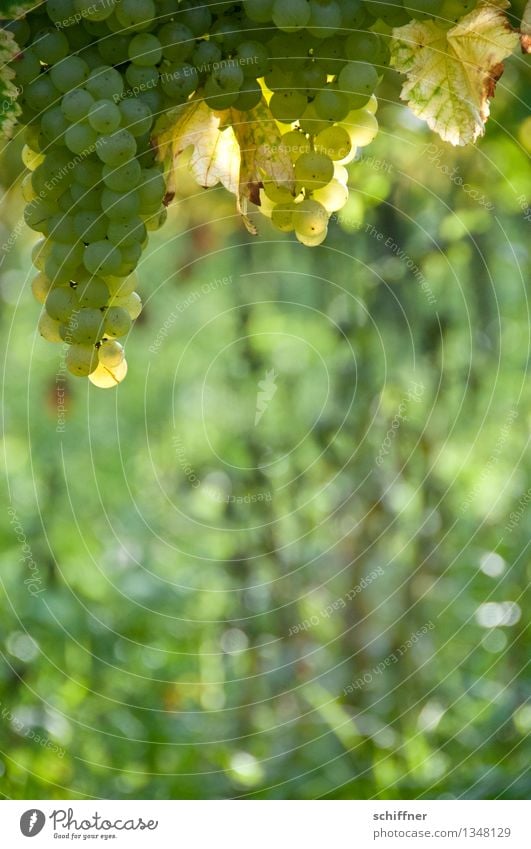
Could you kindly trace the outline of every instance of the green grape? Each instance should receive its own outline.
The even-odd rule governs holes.
[[[83,18],[93,21],[102,21],[111,16],[115,9],[115,4],[118,0],[75,0],[75,6],[77,10]]]
[[[389,59],[389,50],[383,38],[376,33],[359,31],[351,34],[347,39],[345,45],[345,55],[350,60],[364,61],[379,67],[388,65]]]
[[[291,130],[282,135],[281,142],[282,146],[288,153],[293,163],[304,153],[309,153],[311,149],[310,143],[305,134],[297,130]]]
[[[85,83],[86,90],[93,96],[95,100],[110,99],[119,99],[123,93],[124,87],[122,75],[114,67],[103,65],[92,70]]]
[[[85,249],[83,263],[86,269],[92,274],[104,276],[116,274],[120,267],[122,260],[120,250],[106,240],[102,240],[89,244]]]
[[[317,62],[327,74],[337,75],[346,64],[345,49],[345,41],[344,37],[338,35],[326,39],[321,42],[314,51],[314,55]]]
[[[120,246],[120,251],[122,260],[118,274],[124,277],[132,273],[136,268],[142,253],[142,246],[137,242],[135,242],[126,246]]]
[[[32,44],[32,49],[40,61],[47,65],[52,65],[67,56],[70,50],[68,40],[65,35],[58,31],[51,28],[47,28],[37,33]]]
[[[74,175],[76,183],[86,188],[92,188],[98,185],[102,179],[102,164],[100,160],[95,157],[88,157],[77,163],[76,164]]]
[[[298,122],[301,129],[305,134],[314,135],[318,133],[329,126],[331,122],[318,117],[313,103],[309,103],[309,104],[303,115]]]
[[[226,64],[221,64],[219,68],[215,68],[212,72],[212,78],[217,85],[225,92],[233,92],[241,90],[244,80],[244,74],[240,65],[233,62],[229,62]]]
[[[155,213],[144,218],[144,221],[147,231],[155,231],[161,228],[166,222],[168,213],[166,207],[162,206],[160,210]]]
[[[56,103],[60,95],[58,90],[49,74],[43,74],[27,85],[24,91],[24,96],[27,103],[35,110],[40,113]]]
[[[278,185],[271,181],[265,181],[263,185],[263,190],[267,198],[277,204],[288,203],[293,200],[292,191],[284,185]]]
[[[334,172],[334,167],[330,158],[323,153],[311,152],[302,155],[297,159],[294,166],[295,172],[295,178],[298,185],[314,189],[324,186],[333,178]]]
[[[184,25],[190,28],[190,29],[197,38],[208,32],[212,23],[212,15],[203,0],[184,0],[179,7],[179,16]]]
[[[44,270],[45,261],[51,250],[51,242],[46,239],[39,239],[33,246],[31,253],[32,264],[40,271]]]
[[[17,85],[24,87],[29,84],[39,76],[41,69],[40,61],[34,51],[30,48],[27,48],[16,57],[13,66],[15,73],[15,81]]]
[[[51,79],[55,87],[59,92],[66,93],[83,84],[89,75],[90,70],[87,64],[77,56],[67,56],[51,68],[50,73]]]
[[[313,104],[317,117],[324,120],[337,122],[345,119],[351,109],[348,97],[340,91],[329,86],[319,91],[316,96]]]
[[[141,182],[138,189],[141,210],[148,209],[153,206],[160,205],[164,197],[166,190],[163,173],[158,167],[148,169],[143,169],[141,173]]]
[[[153,116],[152,111],[147,104],[141,100],[134,98],[127,98],[120,102],[119,107],[122,122],[125,128],[136,138],[144,135],[150,131],[153,121]]]
[[[272,19],[275,25],[281,30],[288,32],[294,32],[307,26],[310,20],[311,14],[311,8],[308,0],[289,0],[289,3],[284,0],[275,0],[272,11]]]
[[[62,330],[65,341],[85,345],[94,345],[104,334],[104,316],[101,310],[92,308],[82,308],[75,314],[75,321],[71,321],[70,324],[63,324]]]
[[[142,313],[142,301],[139,295],[135,291],[126,296],[120,296],[112,299],[112,306],[120,307],[126,311],[133,322]]]
[[[244,41],[239,44],[236,53],[235,59],[238,63],[245,77],[257,78],[264,76],[268,70],[270,63],[270,54],[266,46],[258,41]]]
[[[71,215],[66,215],[58,212],[49,219],[48,234],[50,238],[57,242],[71,245],[79,240],[74,225],[74,221]]]
[[[38,326],[38,332],[45,340],[54,343],[59,343],[63,341],[59,331],[60,326],[60,322],[53,319],[44,311],[43,311],[39,319]]]
[[[163,91],[169,98],[178,102],[184,101],[195,91],[199,84],[199,77],[197,71],[194,66],[186,63],[174,63],[168,67],[161,77],[161,86]]]
[[[366,104],[376,87],[378,80],[378,75],[375,69],[371,64],[364,62],[350,62],[341,71],[338,78],[338,88],[347,94],[350,103],[350,107],[355,109],[360,108]]]
[[[443,21],[447,22],[456,23],[463,17],[471,12],[477,4],[476,0],[443,0],[443,2],[438,4],[439,8],[437,13]]]
[[[269,90],[273,92],[290,90],[294,87],[294,83],[292,75],[277,65],[273,65],[271,69],[264,77],[264,83]]]
[[[133,37],[129,45],[128,52],[129,59],[137,65],[144,66],[151,66],[158,65],[162,57],[162,45],[159,39],[154,35],[146,33],[142,33]]]
[[[156,8],[153,0],[121,0],[116,9],[116,17],[118,21],[122,26],[132,30],[139,31],[146,29],[150,26],[156,14]]]
[[[89,381],[99,388],[113,388],[123,381],[127,374],[127,363],[125,359],[117,366],[112,368],[99,363],[97,367],[89,376]]]
[[[78,155],[89,153],[96,148],[96,143],[98,140],[98,135],[87,122],[82,122],[69,125],[65,133],[65,143],[69,150]]]
[[[101,203],[103,211],[110,220],[124,219],[128,219],[137,215],[140,209],[140,199],[138,191],[132,190],[124,193],[116,192],[106,187],[102,193],[102,198]]]
[[[135,291],[138,285],[138,279],[137,274],[133,273],[125,278],[113,276],[106,276],[105,281],[111,297],[124,297]]]
[[[220,47],[211,40],[201,40],[194,48],[191,58],[191,62],[197,69],[199,73],[208,72],[213,64],[219,62],[223,55]]]
[[[44,232],[47,228],[47,222],[56,211],[56,208],[52,201],[37,197],[26,206],[24,212],[24,219],[26,223],[30,228],[39,232]]]
[[[313,60],[303,67],[297,75],[297,85],[300,90],[309,97],[314,97],[317,92],[325,87],[327,82],[327,75],[324,69],[315,61]]]
[[[343,208],[347,202],[349,197],[349,192],[348,187],[337,179],[333,179],[327,186],[317,190],[313,193],[313,199],[322,204],[328,213],[331,214]]]
[[[95,370],[98,363],[98,355],[93,345],[72,344],[66,352],[65,361],[66,366],[69,372],[75,376],[81,377],[85,377]]]
[[[341,28],[342,22],[342,17],[339,5],[335,2],[323,2],[323,0],[310,0],[311,14],[308,29],[312,36],[322,39],[332,36],[334,32]]]
[[[72,123],[83,120],[88,117],[89,110],[93,104],[94,100],[90,93],[83,89],[75,89],[64,94],[61,103],[61,108],[66,118]]]
[[[88,113],[88,121],[93,130],[102,134],[114,132],[120,126],[121,118],[121,112],[117,105],[111,100],[103,99],[94,102],[91,106]]]
[[[136,152],[137,146],[135,139],[128,130],[122,129],[107,135],[101,135],[98,139],[96,146],[96,151],[98,156],[105,164],[113,166],[118,166],[123,164],[133,158]]]
[[[59,322],[64,322],[68,321],[72,313],[78,306],[75,290],[68,286],[62,286],[51,289],[46,299],[45,306],[47,314],[53,319]]]
[[[80,265],[83,257],[84,248],[83,244],[79,242],[71,243],[67,243],[53,242],[49,257],[60,267],[72,271]]]
[[[283,91],[274,93],[271,98],[269,105],[271,113],[275,119],[283,123],[292,123],[302,117],[308,104],[307,96],[297,91]]]
[[[31,171],[35,170],[44,160],[44,157],[42,153],[33,150],[27,145],[25,145],[22,150],[21,157],[24,165]]]
[[[226,92],[221,89],[212,77],[208,77],[204,87],[204,98],[209,107],[214,110],[224,110],[234,106],[239,96],[239,92]]]
[[[39,303],[44,304],[47,297],[53,286],[53,282],[41,270],[33,279],[31,284],[32,294]]]
[[[373,114],[366,110],[355,110],[349,114],[346,120],[342,125],[348,132],[353,147],[364,147],[371,143],[377,135],[379,127],[377,119]]]
[[[107,235],[108,219],[98,212],[82,211],[75,214],[73,221],[73,225],[74,231],[77,237],[87,244],[105,239]]]
[[[404,8],[412,18],[419,20],[423,20],[426,18],[435,17],[440,14],[439,10],[441,7],[441,0],[403,0],[403,4]]]
[[[100,363],[104,366],[111,369],[115,368],[121,364],[124,358],[124,350],[122,345],[118,342],[114,340],[103,340],[100,345],[98,351],[98,358]]]
[[[314,145],[317,152],[324,154],[334,161],[346,159],[352,150],[352,143],[349,134],[344,127],[335,125],[325,129],[318,134],[315,139]]]
[[[129,313],[123,308],[114,306],[107,309],[105,313],[104,325],[105,335],[111,338],[120,338],[126,335],[130,331],[132,323]]]
[[[126,80],[133,91],[126,94],[136,94],[140,92],[153,89],[158,85],[160,78],[157,68],[149,66],[142,66],[130,64],[126,71]]]
[[[315,235],[308,235],[304,232],[296,231],[295,235],[300,243],[307,247],[316,247],[323,243],[327,236],[328,230],[326,227],[323,231]]]
[[[143,221],[137,216],[126,220],[116,221],[110,221],[107,233],[107,237],[111,243],[121,248],[129,246],[137,242],[142,243],[146,237],[146,227]]]
[[[256,80],[246,79],[234,103],[233,109],[234,108],[240,111],[249,111],[255,108],[261,102],[263,94],[261,87]]]
[[[49,141],[58,143],[64,136],[69,124],[60,106],[55,106],[44,113],[42,117],[41,125],[43,133]]]
[[[378,101],[377,97],[373,94],[366,105],[364,107],[365,110],[370,112],[371,114],[375,115],[378,109]]]
[[[274,206],[271,213],[271,220],[274,226],[279,230],[283,232],[292,232],[294,229],[294,219],[297,208],[297,204],[292,200],[289,202],[280,203]]]
[[[195,47],[195,42],[194,35],[190,28],[178,22],[171,22],[162,26],[156,35],[162,47],[163,56],[171,62],[178,63],[187,61],[193,54]]]
[[[294,216],[294,226],[296,233],[306,237],[315,237],[325,232],[328,224],[329,215],[325,207],[320,203],[312,199],[307,199],[298,204]]]
[[[108,165],[104,165],[103,170],[103,181],[106,187],[116,192],[123,192],[137,187],[141,179],[142,172],[140,165],[136,159],[132,159],[116,168]]]
[[[36,198],[37,194],[34,189],[32,183],[32,174],[30,173],[25,176],[22,182],[21,188],[23,197],[26,202],[30,202]]]
[[[99,188],[87,189],[74,182],[71,188],[72,203],[76,211],[82,211],[101,212],[101,192]],[[67,205],[67,212],[70,207]]]
[[[408,15],[401,3],[390,3],[383,0],[364,0],[365,7],[374,17],[379,19],[389,26],[394,27],[399,27],[408,22]]]
[[[109,291],[104,281],[100,278],[96,276],[88,279],[82,283],[79,283],[76,290],[77,299],[80,307],[101,308],[107,305],[109,298]]]

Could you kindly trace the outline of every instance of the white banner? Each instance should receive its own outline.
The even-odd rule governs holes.
[[[197,849],[318,849],[337,846],[341,849],[364,849],[368,847],[439,847],[443,849],[471,849],[475,847],[506,847],[512,849],[529,849],[531,803],[515,801],[285,801],[47,801],[1,801],[2,847],[29,847],[36,848],[76,844],[123,847],[183,847]]]

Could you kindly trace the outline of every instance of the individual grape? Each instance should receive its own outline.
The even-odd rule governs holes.
[[[313,60],[303,67],[297,75],[298,88],[309,97],[314,97],[318,91],[324,88],[327,82],[327,75],[324,69],[315,61]]]
[[[80,185],[86,188],[92,188],[98,185],[102,179],[102,164],[100,160],[95,157],[87,157],[80,162],[76,163],[74,174],[75,182]]]
[[[322,0],[310,0],[311,14],[308,26],[309,31],[312,36],[322,39],[332,36],[342,25],[342,17],[339,5],[333,0],[330,2],[322,2]]]
[[[58,90],[49,74],[42,74],[27,85],[24,91],[24,96],[28,105],[33,108],[36,112],[40,113],[51,106],[55,105],[60,95]]]
[[[337,179],[333,179],[327,186],[317,190],[313,193],[313,199],[322,204],[328,213],[331,214],[343,208],[348,201],[349,193],[348,187]]]
[[[269,106],[271,113],[276,120],[285,123],[292,123],[302,117],[308,104],[308,100],[306,96],[300,92],[296,91],[282,91],[273,94],[270,101]],[[345,113],[345,116],[348,112],[348,107]]]
[[[379,127],[377,119],[373,114],[366,110],[356,110],[348,114],[346,121],[341,125],[346,129],[349,134],[353,147],[364,147],[371,143],[377,135]]]
[[[100,363],[97,367],[89,376],[89,381],[99,388],[113,388],[123,381],[127,374],[127,363],[125,359],[117,366],[112,368]]]
[[[107,368],[114,369],[121,364],[124,358],[124,350],[122,345],[118,342],[114,340],[103,340],[98,349],[98,359],[100,364],[107,367]]]
[[[75,0],[75,7],[82,17],[90,21],[103,21],[110,17],[114,12],[117,0]]]
[[[142,312],[142,301],[139,295],[135,291],[126,296],[120,296],[112,299],[112,306],[122,307],[128,314],[133,322]]]
[[[69,53],[69,45],[68,40],[62,32],[51,28],[47,28],[37,33],[32,44],[32,49],[40,61],[47,65],[52,65],[68,55]]]
[[[52,201],[37,197],[26,206],[24,212],[24,219],[26,224],[33,230],[44,233],[47,228],[47,223],[50,218],[55,212],[56,208]]]
[[[288,203],[294,199],[290,188],[284,185],[279,185],[271,181],[265,181],[263,185],[263,190],[267,198],[278,204],[283,203]]]
[[[142,136],[150,131],[153,121],[153,116],[152,111],[146,103],[136,98],[127,98],[120,102],[119,107],[122,122],[125,128],[135,137]]]
[[[244,0],[243,4],[246,15],[248,16],[250,20],[260,23],[266,23],[272,20],[273,8],[275,0]]]
[[[69,126],[69,124],[60,106],[56,106],[46,111],[43,115],[41,123],[42,130],[48,141],[59,143],[63,138]]]
[[[78,155],[85,154],[95,149],[98,136],[95,130],[86,122],[83,122],[69,125],[65,133],[65,143],[69,150]]]
[[[41,271],[32,279],[31,287],[33,295],[39,303],[44,304],[49,293],[53,286],[53,282]]]
[[[298,122],[301,129],[305,134],[314,135],[318,133],[330,125],[330,121],[318,117],[313,103],[309,103],[309,104],[303,115]]]
[[[41,69],[40,61],[34,51],[30,48],[26,48],[16,57],[13,64],[13,68],[15,72],[15,83],[23,88],[37,78],[40,73]]]
[[[366,62],[350,62],[340,71],[338,79],[338,88],[347,94],[351,109],[355,109],[360,108],[366,104],[376,87],[378,80],[378,75],[373,65]]]
[[[113,166],[119,166],[130,160],[135,155],[137,147],[136,142],[132,134],[128,130],[122,129],[110,134],[102,135],[98,138],[96,146],[96,151],[99,158],[106,164]]]
[[[151,215],[144,217],[144,221],[147,231],[155,231],[163,227],[166,222],[168,214],[166,207],[162,206],[160,210]]]
[[[249,111],[255,108],[261,102],[263,94],[262,89],[258,82],[256,80],[246,79],[239,93],[237,98],[234,102],[233,108],[242,111]]]
[[[132,322],[128,312],[124,308],[113,306],[106,310],[104,324],[105,335],[111,338],[120,338],[128,334],[131,328]]]
[[[48,234],[50,238],[57,242],[71,245],[79,240],[74,225],[74,220],[71,215],[66,215],[58,212],[49,219]]]
[[[82,59],[77,56],[67,56],[52,67],[49,73],[54,86],[59,92],[66,93],[83,84],[89,75],[90,70],[87,64]]]
[[[294,32],[307,26],[310,20],[311,14],[311,8],[308,0],[289,0],[289,3],[284,0],[275,0],[272,11],[272,19],[275,25],[281,30],[288,32]]]
[[[327,74],[338,75],[343,67],[346,65],[345,48],[344,38],[337,35],[323,40],[317,46],[314,51],[315,60],[323,69]]]
[[[62,322],[66,322],[78,305],[75,291],[70,286],[62,286],[51,289],[46,299],[45,306],[47,314],[56,321]]]
[[[155,88],[159,84],[160,76],[157,68],[149,66],[142,66],[130,64],[126,70],[126,81],[132,89],[125,94],[135,94]]]
[[[116,17],[118,21],[122,26],[135,31],[140,31],[149,27],[153,20],[156,14],[156,8],[153,0],[122,0],[116,7]]]
[[[159,168],[155,167],[150,169],[143,169],[141,173],[141,181],[138,187],[138,192],[141,210],[150,209],[150,207],[160,205],[164,197],[166,189],[163,173]]]
[[[103,240],[107,237],[108,219],[99,212],[82,211],[75,214],[73,221],[73,225],[76,236],[84,242],[88,244]]]
[[[109,188],[105,188],[102,193],[102,198],[101,203],[103,212],[112,220],[120,220],[129,219],[137,215],[140,209],[140,201],[139,192],[134,190],[125,193],[115,192]]]
[[[101,212],[101,192],[99,188],[87,189],[74,182],[70,190],[75,211],[84,211]],[[71,208],[68,204],[66,212]]]
[[[227,92],[220,88],[213,78],[209,77],[206,82],[204,88],[204,99],[211,109],[216,110],[224,110],[234,106],[237,101],[239,96],[239,91]]]
[[[220,47],[211,40],[201,40],[194,48],[191,58],[191,62],[197,69],[199,73],[209,72],[213,64],[219,62],[223,55]]]
[[[63,338],[71,343],[75,343],[85,345],[94,345],[103,336],[104,324],[104,317],[101,310],[92,308],[82,308],[75,314],[75,321],[72,321],[68,324],[64,323],[62,328]]]
[[[152,66],[156,65],[161,61],[162,55],[162,45],[159,39],[154,35],[147,33],[142,33],[133,37],[130,42],[128,50],[128,56],[130,60],[137,65],[144,66]]]
[[[334,161],[346,159],[352,150],[352,143],[349,134],[344,127],[334,125],[323,130],[316,136],[314,144],[316,152],[324,154]]]
[[[311,189],[315,189],[326,185],[333,178],[334,172],[333,164],[330,158],[323,153],[311,152],[301,155],[294,164],[296,183],[302,187],[307,187]]]
[[[140,165],[136,159],[132,159],[119,167],[114,167],[104,164],[102,173],[105,186],[116,192],[123,192],[137,187],[141,179],[142,172]]]
[[[161,87],[167,97],[178,102],[184,102],[197,88],[199,84],[199,77],[197,71],[194,66],[186,63],[177,63],[169,66],[161,77]]]
[[[118,99],[122,96],[124,89],[124,85],[122,75],[114,67],[103,65],[92,70],[85,83],[86,90],[93,96],[95,100],[110,99]]]
[[[101,240],[89,244],[85,249],[83,263],[86,269],[92,274],[104,276],[116,274],[120,267],[122,260],[120,250],[114,246],[107,240]]]
[[[129,219],[118,221],[110,221],[107,233],[108,238],[111,243],[121,248],[129,246],[137,242],[142,243],[146,237],[146,227],[143,221],[138,217],[133,217]]]
[[[64,94],[61,103],[61,108],[66,118],[73,123],[84,120],[88,115],[90,109],[94,102],[94,100],[90,93],[83,89],[75,89]]]
[[[329,216],[325,207],[320,203],[312,199],[307,199],[298,204],[294,216],[294,226],[296,233],[308,237],[314,237],[323,233],[327,228]]]
[[[89,278],[83,282],[78,284],[76,291],[78,302],[81,308],[87,307],[100,309],[106,306],[109,300],[109,291],[105,283],[101,278],[95,276]]]
[[[235,59],[238,63],[245,77],[250,77],[255,79],[264,76],[268,69],[270,64],[270,53],[266,46],[258,41],[249,40],[241,42],[238,46],[236,53]]]
[[[325,241],[328,231],[326,227],[323,231],[315,235],[308,235],[305,233],[298,231],[297,230],[295,235],[300,243],[307,247],[317,247]]]
[[[138,285],[138,279],[136,274],[132,273],[127,277],[106,276],[105,281],[110,293],[111,298],[116,297],[124,297],[135,291]]]
[[[43,154],[31,149],[28,145],[24,145],[22,151],[21,156],[23,163],[30,171],[34,171],[44,160],[44,156]]]
[[[124,245],[120,246],[120,251],[122,260],[119,271],[119,276],[127,276],[135,270],[137,266],[142,253],[142,246],[137,242],[135,242],[126,246]]]
[[[98,355],[93,345],[72,344],[67,350],[65,358],[65,363],[68,370],[71,374],[80,377],[85,377],[89,375],[94,371],[98,364]]]
[[[119,107],[112,101],[107,99],[103,99],[94,102],[91,106],[88,113],[88,121],[93,130],[102,134],[114,132],[120,126],[121,118],[121,113]]]
[[[345,43],[345,55],[350,60],[354,60],[368,62],[375,66],[381,67],[388,65],[389,59],[389,50],[382,37],[376,33],[364,31],[359,31],[351,34],[347,39]]]
[[[309,153],[311,149],[310,143],[303,132],[292,130],[283,135],[281,141],[282,146],[288,153],[293,163],[304,153]]]
[[[194,35],[190,28],[178,22],[171,22],[162,26],[158,32],[157,35],[161,45],[164,58],[174,63],[185,62],[192,56],[195,48],[195,42]]]
[[[351,109],[349,98],[342,92],[329,86],[317,92],[313,104],[317,117],[327,121],[339,122],[345,119]]]
[[[283,232],[292,232],[295,227],[294,223],[295,213],[297,209],[297,205],[292,199],[292,201],[275,205],[271,214],[271,220],[274,226],[279,230]]]
[[[47,341],[54,343],[59,343],[63,341],[59,331],[60,326],[60,322],[53,319],[44,311],[43,311],[39,319],[38,326],[38,330],[41,336]]]

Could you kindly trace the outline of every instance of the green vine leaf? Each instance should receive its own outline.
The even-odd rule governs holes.
[[[18,90],[13,81],[15,73],[9,64],[17,54],[19,50],[12,33],[0,28],[0,137],[6,139],[12,136],[17,118],[21,111],[18,101]]]
[[[400,94],[416,116],[426,121],[431,129],[438,133],[442,139],[454,145],[462,145],[473,142],[484,133],[485,124],[489,114],[489,100],[494,94],[495,86],[503,71],[503,61],[518,45],[518,33],[513,31],[503,10],[510,6],[508,0],[481,0],[475,10],[461,19],[457,24],[449,29],[433,21],[414,21],[407,25],[394,29],[391,50],[391,64],[395,69],[408,76]]]

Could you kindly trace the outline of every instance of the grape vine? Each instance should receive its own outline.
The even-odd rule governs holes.
[[[378,133],[376,88],[388,64],[407,74],[413,63],[405,54],[422,28],[450,46],[454,26],[471,28],[499,47],[500,59],[512,52],[516,37],[504,13],[506,1],[409,0],[387,3],[370,0],[256,0],[217,2],[190,0],[48,0],[5,24],[4,35],[19,45],[9,68],[19,95],[17,120],[24,129],[23,161],[29,172],[22,184],[27,225],[42,236],[33,248],[34,277],[31,290],[42,308],[38,331],[46,340],[67,345],[67,370],[103,388],[118,385],[128,372],[122,343],[142,309],[136,270],[150,233],[164,225],[171,169],[163,137],[172,137],[190,106],[201,101],[218,120],[220,131],[236,116],[251,116],[265,107],[273,138],[277,138],[276,154],[266,156],[257,143],[252,177],[240,170],[243,193],[283,233],[293,233],[302,245],[317,246],[325,240],[330,217],[348,202],[348,165]],[[415,112],[415,85],[423,85],[422,97],[429,102],[431,80],[418,71],[409,82],[408,97]],[[448,137],[454,144],[476,138],[483,128],[474,115],[475,126]],[[493,73],[477,47],[479,77]],[[420,35],[417,47],[426,51],[427,38]],[[413,25],[410,39],[399,34]]]

